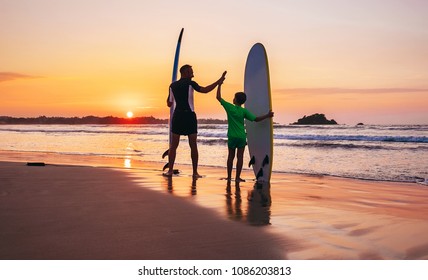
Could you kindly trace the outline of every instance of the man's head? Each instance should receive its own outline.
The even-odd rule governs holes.
[[[185,65],[183,65],[180,69],[180,73],[182,78],[190,78],[194,77],[193,72],[192,66],[187,64]]]
[[[234,104],[239,105],[243,105],[246,101],[246,94],[243,92],[237,92],[235,95],[233,102]]]

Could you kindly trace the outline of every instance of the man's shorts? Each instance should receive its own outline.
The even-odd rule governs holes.
[[[188,135],[197,133],[197,120],[195,112],[189,111],[175,111],[173,115],[172,124],[172,131],[174,134],[183,135]]]
[[[237,148],[244,148],[247,144],[246,138],[242,138],[230,137],[232,138],[228,138],[228,148],[234,149]]]

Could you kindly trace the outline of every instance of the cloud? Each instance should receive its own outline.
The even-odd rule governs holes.
[[[289,88],[285,89],[280,89],[276,91],[284,94],[311,94],[315,95],[326,94],[330,95],[333,94],[350,94],[348,93],[357,94],[382,94],[405,93],[413,93],[428,92],[428,88]]]
[[[140,109],[154,109],[159,108],[161,107],[155,106],[139,106],[135,108]]]
[[[24,74],[9,72],[0,72],[0,82],[4,82],[9,81],[20,79],[29,79],[42,78],[38,76],[33,76]]]

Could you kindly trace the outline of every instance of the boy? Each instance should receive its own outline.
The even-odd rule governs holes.
[[[227,180],[230,181],[231,177],[233,161],[237,150],[236,177],[236,182],[246,182],[240,176],[243,164],[243,156],[246,144],[247,144],[246,137],[246,133],[244,125],[244,119],[259,122],[265,119],[274,117],[274,113],[271,111],[264,115],[257,117],[245,108],[242,107],[246,100],[246,94],[243,92],[237,92],[233,100],[233,104],[226,102],[221,96],[221,88],[222,82],[218,85],[217,94],[217,99],[224,108],[227,114],[228,126],[228,148],[227,171]]]

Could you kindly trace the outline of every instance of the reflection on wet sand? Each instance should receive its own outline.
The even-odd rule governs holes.
[[[175,196],[184,197],[196,202],[205,207],[212,208],[226,216],[229,219],[236,221],[247,223],[254,226],[271,225],[271,208],[272,200],[270,191],[271,183],[242,183],[223,179],[211,182],[210,186],[206,186],[207,178],[200,179],[189,176],[177,175],[179,176],[163,177],[162,188],[167,192]],[[226,192],[223,191],[226,184]],[[197,183],[200,185],[198,189]]]
[[[256,182],[252,190],[249,190],[247,198],[248,202],[247,207],[248,207],[247,216],[247,221],[252,225],[260,226],[263,225],[270,225],[270,221],[271,211],[270,207],[272,202],[270,194],[270,183],[258,183]]]
[[[271,208],[270,183],[255,183],[253,189],[248,190],[247,199],[247,211],[242,210],[242,202],[241,191],[239,183],[236,183],[234,189],[235,191],[233,195],[231,183],[229,180],[226,189],[226,212],[229,218],[233,220],[243,221],[247,222],[251,225],[257,226],[270,225]]]
[[[241,192],[240,187],[238,182],[235,186],[235,192],[233,197],[230,181],[229,180],[226,189],[226,212],[229,218],[233,220],[243,220],[242,205]]]
[[[271,225],[271,206],[272,202],[270,190],[270,183],[252,183],[243,183],[222,179],[215,181],[211,181],[209,186],[206,186],[207,178],[198,179],[191,176],[186,176],[181,175],[169,177],[163,176],[162,187],[164,191],[175,196],[187,198],[201,205],[215,210],[223,214],[229,219],[246,223],[255,226]],[[226,181],[226,192],[223,194],[224,186]]]
[[[427,234],[428,224],[425,219],[427,211],[427,191],[418,185],[383,182],[371,182],[338,178],[325,176],[319,177],[276,173],[271,185],[259,185],[250,180],[236,184],[233,180],[229,183],[223,179],[224,170],[216,168],[200,169],[207,175],[195,182],[192,179],[190,169],[184,169],[182,173],[171,178],[164,178],[158,170],[154,176],[144,171],[138,177],[143,186],[170,193],[187,201],[212,210],[232,223],[242,223],[252,228],[256,227],[261,232],[266,231],[280,237],[287,248],[287,258],[292,259],[427,259]],[[251,178],[252,174],[243,177]]]
[[[162,176],[165,178],[164,183],[164,188],[166,188],[167,192],[171,194],[178,194],[174,192],[173,179],[175,177],[171,176],[173,177]],[[197,182],[198,178],[194,177],[192,177],[190,189],[189,195],[193,196],[197,194]]]
[[[191,195],[196,195],[197,193],[197,186],[196,181],[197,183],[198,178],[194,177],[192,177],[191,193]]]
[[[164,176],[166,182],[167,182],[166,186],[167,192],[173,194],[173,181],[172,177],[166,177]]]

